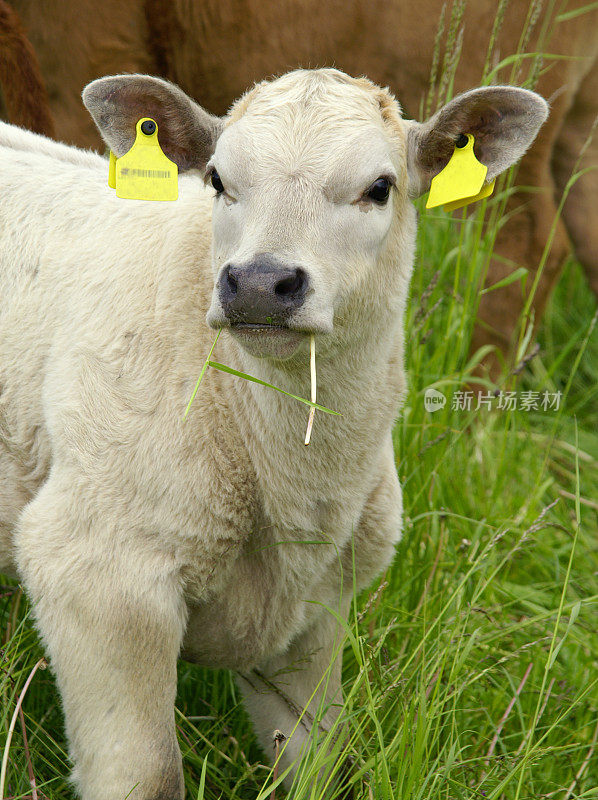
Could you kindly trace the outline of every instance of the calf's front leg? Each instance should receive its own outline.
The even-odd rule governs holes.
[[[339,715],[343,700],[341,686],[342,649],[344,635],[334,615],[323,609],[315,618],[309,628],[297,637],[284,654],[270,659],[249,673],[239,676],[239,685],[260,743],[267,754],[274,759],[274,731],[278,730],[286,737],[279,763],[280,774],[293,765],[290,775],[285,782],[288,787],[300,760],[308,750],[310,737],[316,726],[323,735],[333,726]],[[347,617],[350,597],[342,600],[342,617]]]
[[[256,671],[240,677],[239,683],[260,742],[268,755],[273,752],[273,731],[278,728],[288,739],[280,759],[281,772],[293,764],[292,774],[307,750],[309,738],[317,724],[321,733],[330,730],[338,717],[343,703],[341,681],[343,630],[336,617],[323,607],[305,631],[296,637],[286,652],[267,661]],[[314,590],[314,598],[329,598],[324,604],[337,611],[343,619],[347,618],[353,591],[352,581],[354,566],[358,592],[371,582],[391,561],[401,533],[402,497],[395,466],[392,442],[389,436],[381,449],[377,478],[362,510],[361,516],[351,539],[341,552],[343,587],[341,594],[341,574],[336,564]]]
[[[19,570],[34,606],[35,615],[61,692],[71,755],[74,765],[73,778],[84,800],[180,800],[184,795],[181,760],[175,733],[174,704],[176,689],[176,663],[185,624],[185,610],[177,573],[171,557],[159,549],[154,536],[123,527],[123,509],[98,508],[94,494],[77,484],[76,477],[54,469],[47,483],[23,512],[18,528],[17,557]]]

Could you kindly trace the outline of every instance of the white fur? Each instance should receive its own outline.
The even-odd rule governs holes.
[[[270,751],[273,728],[289,733],[330,660],[338,627],[323,605],[347,611],[355,552],[358,590],[389,564],[401,531],[401,497],[390,434],[404,386],[402,321],[415,244],[415,213],[407,198],[406,128],[392,99],[378,88],[331,71],[293,74],[258,88],[232,111],[213,157],[236,202],[221,197],[215,203],[213,257],[210,224],[213,193],[196,173],[181,177],[177,203],[121,201],[107,185],[107,161],[2,124],[0,128],[0,276],[0,560],[24,580],[62,693],[76,781],[84,800],[116,800],[128,795],[137,800],[171,800],[182,796],[181,769],[173,718],[177,656],[236,669],[262,744]],[[308,408],[271,390],[209,369],[186,421],[182,415],[215,333],[205,324],[215,279],[224,261],[268,251],[305,266],[315,287],[301,319],[317,333],[318,401],[342,413],[339,417],[317,413],[310,447],[302,445]],[[212,358],[309,398],[308,338],[285,362],[252,356],[225,330]],[[386,208],[359,201],[370,182],[392,170],[398,183]],[[310,724],[302,724],[284,751],[283,767],[300,754]],[[337,656],[327,688],[327,702],[340,701],[340,660]],[[280,685],[271,693],[255,671]],[[218,297],[211,303],[212,324],[218,324]]]

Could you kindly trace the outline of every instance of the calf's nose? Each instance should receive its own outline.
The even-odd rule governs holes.
[[[230,264],[224,267],[219,278],[219,296],[226,317],[233,323],[274,324],[285,324],[293,313],[304,303],[308,285],[308,279],[305,271],[297,267],[280,265],[267,258],[240,265]]]

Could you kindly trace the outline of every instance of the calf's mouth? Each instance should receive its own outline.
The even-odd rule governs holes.
[[[287,325],[274,322],[230,322],[227,327],[236,340],[252,355],[259,357],[268,357],[281,360],[285,360],[293,356],[299,349],[304,341],[308,340],[309,334],[303,331],[292,328]]]

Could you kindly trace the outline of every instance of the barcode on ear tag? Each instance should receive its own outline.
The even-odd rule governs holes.
[[[158,127],[153,119],[143,118],[137,122],[135,143],[127,153],[116,160],[116,194],[119,198],[155,201],[172,201],[178,199],[178,166],[163,153],[158,140]]]

